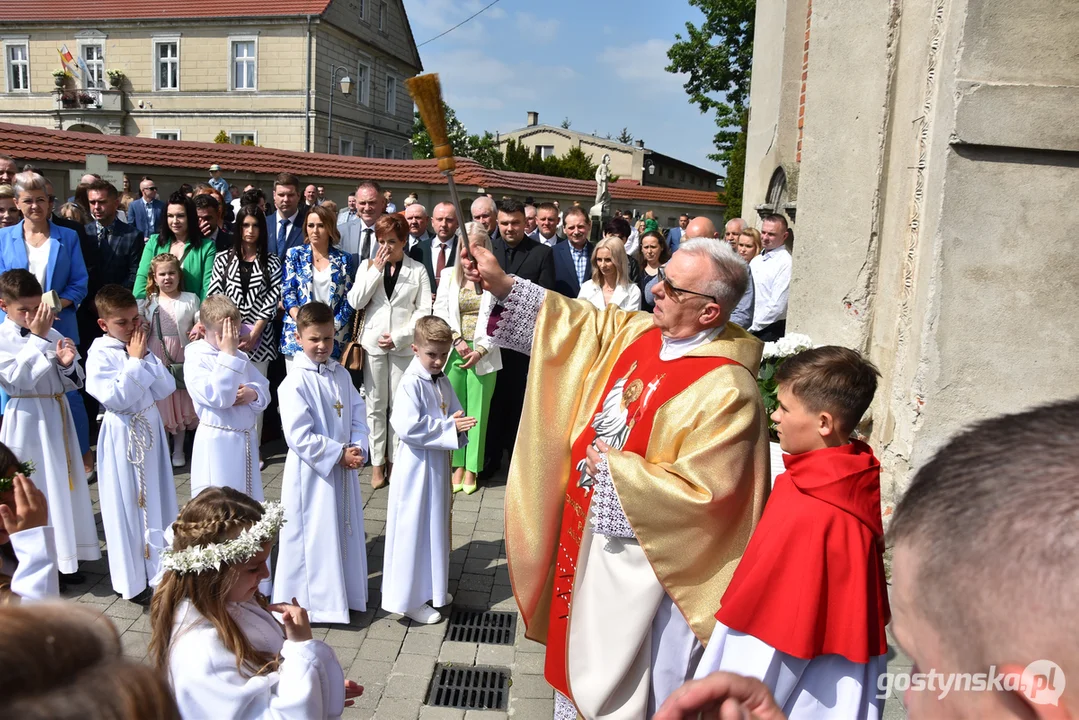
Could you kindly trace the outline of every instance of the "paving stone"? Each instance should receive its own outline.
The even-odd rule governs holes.
[[[422,701],[426,696],[431,681],[430,676],[424,676],[404,674],[391,674],[388,680],[384,694],[385,698],[408,698]]]
[[[367,638],[360,647],[360,658],[384,662],[391,662],[396,659],[401,645],[400,642],[389,640]]]
[[[495,575],[496,568],[493,564],[493,559],[477,557],[470,557],[464,562],[463,570],[465,573],[482,575]]]
[[[476,665],[490,665],[502,667],[509,667],[513,665],[515,657],[515,650],[514,646],[483,644],[479,644],[476,660]]]
[[[424,706],[420,708],[419,720],[465,720],[465,711],[451,708],[444,708]]]
[[[513,667],[514,673],[535,674],[542,674],[544,670],[545,660],[545,655],[541,653],[533,653],[515,652],[515,659]]]
[[[403,650],[393,665],[392,674],[398,674],[411,675],[430,678],[433,672],[437,653],[430,655],[406,654]]]
[[[403,643],[401,651],[403,658],[406,654],[415,654],[432,658],[437,657],[442,643],[442,636],[409,632],[406,636]]]
[[[476,643],[467,643],[447,641],[442,644],[438,657],[438,662],[468,665],[474,665],[478,647]]]
[[[473,540],[468,549],[468,559],[494,559],[499,557],[501,550],[501,543],[479,542]]]
[[[455,595],[454,602],[455,607],[485,610],[489,607],[490,593],[486,591],[460,591]]]
[[[335,647],[358,648],[362,645],[369,631],[364,630],[338,629],[335,628],[327,631],[324,641],[328,644]]]
[[[509,706],[508,717],[518,720],[549,720],[553,717],[554,703],[553,699],[549,700],[524,698],[518,699],[513,698],[511,690],[511,698]]]
[[[414,720],[418,718],[421,705],[421,701],[412,699],[384,697],[379,704],[377,712],[377,717],[381,720]]]
[[[458,584],[459,589],[463,591],[490,591],[494,583],[493,576],[471,574],[465,571],[460,578]]]
[[[506,712],[502,711],[482,710],[470,710],[465,713],[465,720],[500,720],[508,717]]]
[[[376,620],[370,625],[367,630],[368,637],[378,639],[385,639],[401,641],[407,632],[408,628],[407,622],[395,617]]]
[[[512,677],[511,695],[521,698],[536,698],[540,699],[553,698],[553,690],[542,675],[524,674],[523,672]]]

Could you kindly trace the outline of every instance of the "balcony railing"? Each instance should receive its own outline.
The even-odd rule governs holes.
[[[98,110],[116,112],[121,112],[124,108],[124,91],[116,89],[65,89],[56,89],[56,108],[63,110]]]

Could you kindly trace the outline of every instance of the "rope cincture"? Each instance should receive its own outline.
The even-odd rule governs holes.
[[[245,481],[246,494],[252,498],[252,479],[253,471],[251,457],[251,434],[254,428],[239,429],[223,425],[217,425],[202,421],[201,425],[207,427],[224,431],[243,434],[245,438],[245,472],[246,476]]]
[[[148,451],[153,448],[154,438],[153,427],[145,416],[145,412],[147,408],[136,412],[110,411],[119,416],[130,417],[130,422],[126,424],[127,432],[127,449],[126,454],[127,460],[135,466],[138,472],[139,492],[137,502],[142,514],[144,530],[144,538],[149,529],[145,469],[145,460]],[[150,547],[147,540],[144,545],[144,559],[150,559]]]
[[[67,414],[64,400],[67,394],[61,391],[60,393],[48,394],[14,395],[10,396],[13,399],[52,399],[58,402],[60,409],[62,429],[67,466],[69,487],[69,491],[74,491],[73,480],[73,473],[67,428]]]

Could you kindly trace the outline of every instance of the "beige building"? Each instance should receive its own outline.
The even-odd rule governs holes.
[[[0,40],[5,58],[0,70],[0,120],[52,128],[173,140],[211,141],[223,131],[233,143],[252,142],[265,147],[326,152],[331,95],[333,113],[330,152],[381,158],[409,158],[413,106],[403,83],[422,69],[402,0],[271,0],[253,5],[251,15],[229,16],[228,5],[197,0],[170,6],[57,0],[45,3],[0,6]],[[59,50],[65,46],[73,57],[74,76],[61,87],[52,74],[63,66]],[[114,69],[124,73],[118,84],[109,75]],[[344,78],[350,81],[347,95],[341,91]]]
[[[527,126],[499,136],[499,145],[504,151],[507,141],[512,140],[540,153],[541,158],[563,155],[574,147],[580,147],[594,163],[599,163],[605,155],[609,155],[611,173],[622,179],[631,180],[642,185],[705,191],[718,191],[719,174],[646,148],[643,140],[627,144],[567,129],[540,124],[538,113],[529,111],[527,115]]]
[[[743,215],[754,222],[760,210],[782,210],[798,218],[787,329],[808,334],[818,343],[836,343],[866,351],[883,372],[868,432],[886,471],[886,502],[947,438],[976,420],[1079,394],[1074,358],[1079,350],[1079,316],[1073,311],[1079,280],[1075,238],[1079,209],[1067,198],[1079,197],[1079,130],[1073,117],[1079,101],[1079,19],[1074,4],[1057,0],[908,0],[900,4],[828,0],[758,0]]]

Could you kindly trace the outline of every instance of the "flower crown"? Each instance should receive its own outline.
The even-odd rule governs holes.
[[[0,493],[9,492],[13,487],[14,475],[21,473],[29,479],[36,468],[32,460],[28,460],[18,465],[16,471],[13,475],[5,477],[0,477]]]
[[[189,547],[178,551],[167,549],[161,552],[161,564],[163,570],[171,570],[179,574],[192,573],[200,573],[207,570],[220,570],[222,565],[241,563],[248,561],[258,553],[266,542],[275,538],[284,522],[284,508],[280,502],[268,502],[263,504],[264,513],[261,519],[250,527],[244,530],[234,539],[222,542]]]

